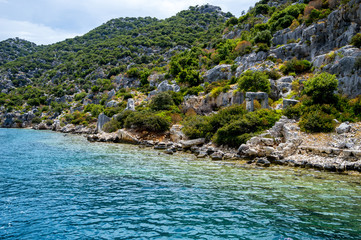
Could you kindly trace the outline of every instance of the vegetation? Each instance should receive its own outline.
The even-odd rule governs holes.
[[[258,71],[254,71],[248,70],[242,74],[239,80],[239,89],[245,92],[257,92],[259,91],[269,93],[270,91],[270,81],[268,80],[268,76],[266,73]]]

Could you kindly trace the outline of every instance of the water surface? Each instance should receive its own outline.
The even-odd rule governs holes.
[[[183,154],[168,156],[154,150],[140,149],[136,146],[87,142],[84,137],[29,130],[0,129],[0,239],[258,239],[361,239],[361,175],[351,176],[283,168],[261,169],[246,169],[240,166],[205,160],[196,160],[192,156]]]

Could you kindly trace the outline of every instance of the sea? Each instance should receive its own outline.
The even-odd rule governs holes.
[[[171,156],[157,150],[140,148],[139,146],[107,143],[89,143],[84,136],[69,135],[48,131],[38,131],[26,129],[0,129],[0,239],[261,239],[289,240],[298,239],[361,239],[361,174],[341,174],[277,166],[266,168],[250,167],[237,162],[213,161],[206,159],[201,160],[181,152]]]

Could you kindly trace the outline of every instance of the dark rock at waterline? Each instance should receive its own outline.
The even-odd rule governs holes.
[[[265,158],[259,158],[258,160],[257,158],[256,164],[257,166],[268,167],[271,165],[271,162],[269,161]]]
[[[225,155],[221,152],[213,152],[215,153],[211,154],[211,156],[210,156],[212,160],[223,160],[223,155]]]

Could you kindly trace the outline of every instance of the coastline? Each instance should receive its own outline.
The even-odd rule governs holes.
[[[138,145],[140,149],[147,148],[152,148],[161,151],[165,154],[173,155],[178,152],[192,154],[199,159],[209,159],[215,161],[224,161],[228,163],[241,163],[241,165],[246,165],[265,168],[272,166],[279,165],[295,168],[311,169],[315,170],[347,174],[361,174],[361,152],[358,148],[358,141],[361,141],[361,123],[350,124],[349,132],[328,134],[308,134],[300,132],[295,121],[283,117],[275,126],[263,133],[251,139],[237,149],[229,148],[222,146],[218,147],[211,143],[206,143],[204,139],[184,140],[184,136],[179,125],[172,128],[171,131],[161,135],[152,135],[148,133],[140,133],[133,130],[125,129],[121,129],[116,132],[111,133],[99,132],[94,128],[71,124],[61,127],[59,123],[55,121],[53,125],[49,126],[43,123],[27,128],[37,130],[50,130],[61,133],[83,135],[90,142],[99,142],[120,143]],[[349,148],[347,148],[345,143],[340,143],[341,148],[336,146],[330,147],[326,147],[335,143],[330,142],[330,139],[334,139],[338,136],[337,142],[341,138],[348,139],[353,136],[354,145]]]

